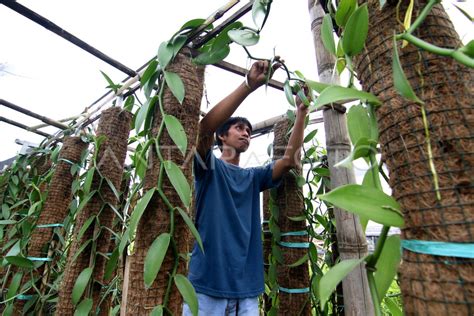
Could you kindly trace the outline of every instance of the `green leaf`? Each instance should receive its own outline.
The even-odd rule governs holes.
[[[193,315],[193,316],[197,316],[198,314],[198,302],[196,293],[192,285],[189,281],[184,275],[178,274],[174,276],[174,281],[185,302],[187,303]]]
[[[267,8],[265,4],[260,0],[255,0],[252,6],[252,18],[254,23],[257,28],[257,29],[261,29],[263,23],[265,19],[265,17],[267,13]]]
[[[161,305],[157,305],[159,306],[155,306],[152,311],[150,315],[151,316],[162,316],[163,314],[163,306]]]
[[[422,104],[423,102],[417,97],[405,75],[400,63],[396,41],[394,35],[393,42],[393,57],[392,66],[394,85],[396,89],[401,95],[409,100]]]
[[[86,195],[89,194],[90,191],[93,178],[96,169],[95,167],[91,167],[87,172],[85,178],[83,186],[83,190]]]
[[[155,59],[154,58],[148,65],[145,71],[142,76],[140,82],[142,88],[151,78],[155,73],[157,70],[158,65],[158,61]]]
[[[291,264],[287,265],[287,266],[291,268],[296,267],[308,262],[309,256],[308,258],[308,254],[305,254],[304,256],[299,259],[295,262]]]
[[[17,272],[13,277],[10,282],[10,283],[6,297],[7,300],[10,299],[16,295],[20,287],[23,274],[19,272]]]
[[[11,264],[22,268],[26,268],[29,269],[34,268],[34,265],[32,261],[24,257],[18,256],[6,256],[5,259]]]
[[[378,296],[381,300],[385,296],[394,278],[397,274],[398,267],[400,263],[401,257],[401,246],[400,237],[397,235],[393,235],[388,237],[385,241],[381,254],[376,264],[376,271],[374,275],[375,282]]]
[[[284,84],[284,89],[285,95],[287,100],[290,105],[295,106],[295,102],[289,80],[286,80]]]
[[[328,168],[322,168],[318,167],[313,169],[314,171],[315,172],[320,175],[325,177],[329,177],[330,176],[330,172]]]
[[[343,35],[342,40],[343,50],[348,56],[352,57],[362,51],[367,37],[368,31],[368,13],[367,4],[363,4],[363,5],[356,9],[347,22]]]
[[[306,180],[305,178],[301,176],[297,176],[296,179],[296,183],[298,187],[302,187],[306,184]]]
[[[15,220],[0,220],[0,225],[8,225],[15,224],[18,222]]]
[[[321,29],[321,37],[323,44],[327,51],[331,53],[332,55],[336,55],[336,48],[334,39],[333,34],[333,28],[332,19],[330,14],[326,14],[323,19]]]
[[[117,200],[120,200],[120,194],[117,190],[115,186],[111,181],[111,180],[106,177],[103,177],[106,181],[109,187],[112,191]]]
[[[367,108],[360,104],[350,108],[347,114],[347,122],[349,135],[351,140],[352,144],[356,144],[358,140],[364,137],[370,140],[371,136],[371,123],[368,112]]]
[[[230,47],[227,45],[218,48],[214,50],[215,49],[211,49],[210,51],[202,53],[195,58],[193,60],[195,64],[202,65],[215,64],[223,60],[227,57],[230,52]]]
[[[143,89],[143,93],[146,99],[148,100],[150,97],[153,91],[156,87],[156,82],[160,76],[160,71],[159,73],[158,71],[154,73],[148,82],[144,85]]]
[[[172,93],[178,101],[181,105],[182,104],[185,96],[185,88],[183,83],[181,79],[177,74],[172,72],[164,71],[164,74],[165,80]]]
[[[460,51],[471,58],[474,58],[474,40],[471,40],[469,43],[459,49]]]
[[[74,316],[88,316],[93,306],[93,299],[89,298],[85,298],[85,299],[81,301],[79,305],[77,307],[74,313]]]
[[[457,5],[453,3],[453,4],[466,18],[472,22],[474,22],[474,18],[466,11]],[[472,57],[474,58],[474,56],[469,56]],[[473,42],[473,40],[470,41]]]
[[[171,183],[178,194],[185,207],[189,207],[191,200],[191,190],[188,182],[180,168],[173,162],[168,160],[163,162],[166,173]]]
[[[72,292],[72,303],[76,305],[79,301],[87,286],[91,277],[93,271],[93,267],[88,267],[83,270],[79,275],[74,285]]]
[[[154,98],[151,99],[147,99],[146,101],[138,110],[135,117],[135,130],[138,135],[140,131],[142,126],[145,121],[146,117],[148,116],[149,110],[151,106],[152,100],[154,100]]]
[[[163,71],[172,59],[174,53],[172,45],[167,41],[165,41],[160,44],[157,55],[158,61]]]
[[[366,172],[363,179],[362,185],[369,187],[377,188],[381,188],[382,186],[380,181],[379,172],[378,167],[379,169],[378,163],[374,160],[373,164]]]
[[[207,19],[198,18],[196,19],[194,19],[190,20],[183,24],[180,30],[187,29],[194,29],[202,25],[206,20]],[[211,28],[213,27],[211,26],[210,26]],[[209,26],[208,27],[209,29]]]
[[[185,222],[186,224],[189,228],[192,234],[196,240],[203,254],[204,254],[204,250],[202,242],[200,235],[193,222],[186,212],[182,209],[179,207],[176,208]]]
[[[82,238],[84,234],[90,226],[94,221],[96,219],[96,215],[93,215],[89,218],[88,218],[81,228],[79,232],[76,237],[76,240],[80,241]]]
[[[341,101],[348,101],[346,102],[357,100],[366,101],[373,104],[380,105],[381,103],[373,94],[355,89],[338,86],[330,86],[324,89],[316,100],[314,107],[318,108],[324,105]]]
[[[337,73],[340,75],[344,70],[346,66],[346,62],[345,58],[338,58],[337,60],[336,67]]]
[[[89,245],[92,241],[92,239],[87,239],[74,254],[73,259],[72,257],[72,262],[75,262],[80,255]]]
[[[306,80],[306,85],[315,91],[319,93],[320,93],[325,89],[328,87],[332,86],[327,84],[307,79]]]
[[[129,95],[126,99],[124,103],[124,109],[130,112],[132,112],[135,101],[135,99],[133,95]]]
[[[174,38],[172,42],[173,56],[176,56],[179,52],[186,42],[187,38],[187,36],[179,35]]]
[[[113,316],[117,315],[117,314],[120,309],[120,305],[116,305],[110,312],[109,316]]]
[[[144,195],[137,203],[132,213],[130,218],[129,231],[129,235],[130,239],[132,239],[134,235],[139,222],[154,193],[155,193],[155,189],[149,189]]]
[[[362,258],[360,259],[356,259],[344,260],[335,265],[328,271],[324,274],[320,281],[318,294],[320,299],[321,309],[323,309],[328,299],[339,283],[355,268],[366,258]]]
[[[316,134],[318,130],[316,129],[312,131],[305,136],[303,142],[306,143],[312,140]]]
[[[10,209],[8,205],[6,204],[2,204],[2,215],[4,219],[8,219],[10,216]]]
[[[232,41],[227,33],[231,30],[235,29],[239,29],[243,26],[242,22],[238,21],[232,23],[225,27],[213,41],[211,47],[210,51],[216,51],[221,48],[224,47],[229,46],[229,45]]]
[[[259,36],[255,31],[248,29],[240,29],[238,30],[230,30],[228,33],[229,37],[235,42],[240,45],[245,46],[252,46],[258,43],[260,37]]]
[[[168,249],[171,237],[169,233],[163,233],[154,240],[147,253],[145,258],[144,265],[144,282],[147,289],[151,287],[160,269],[165,256]]]
[[[180,121],[175,117],[171,115],[165,114],[164,117],[164,122],[167,130],[171,138],[175,144],[176,144],[183,156],[186,154],[187,144],[187,137],[184,129]]]
[[[355,0],[341,0],[337,6],[337,10],[335,15],[335,19],[338,26],[344,28],[348,20],[357,7],[357,1]]]
[[[105,268],[104,277],[105,280],[109,280],[112,276],[112,274],[115,270],[117,266],[120,253],[118,248],[116,248],[112,253],[106,264]]]
[[[372,221],[388,226],[402,227],[404,223],[402,214],[400,212],[400,206],[394,198],[377,189],[355,184],[349,184],[337,188],[326,194],[321,195],[317,195],[317,197],[338,207],[350,212],[368,217]]]
[[[394,300],[388,297],[385,297],[384,301],[392,316],[403,316],[403,313],[398,304],[394,302]]]
[[[376,154],[376,148],[377,142],[371,139],[367,139],[366,137],[361,137],[354,146],[354,147],[349,156],[335,164],[334,167],[339,167],[352,168],[352,161],[362,157],[369,157],[370,154]]]
[[[105,78],[109,85],[107,87],[112,89],[116,94],[118,90],[121,86],[120,84],[116,84],[112,81],[108,75],[101,71],[100,71],[102,74],[104,78]]]
[[[10,247],[13,243],[13,245],[5,256],[6,257],[12,256],[16,256],[20,253],[21,249],[21,240],[13,239],[14,240],[10,240],[7,244],[5,244],[2,249],[4,251]]]

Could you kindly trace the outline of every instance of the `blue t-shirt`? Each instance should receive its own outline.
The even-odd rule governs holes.
[[[264,291],[264,279],[260,213],[260,192],[277,185],[279,181],[272,181],[272,172],[274,163],[262,167],[250,168],[241,168],[216,158],[210,149],[203,162],[197,155],[194,159],[194,166],[196,201],[196,215],[195,222],[204,246],[204,255],[196,242],[193,249],[189,269],[189,279],[195,288],[197,292],[216,297],[229,298],[235,298],[256,297]]]

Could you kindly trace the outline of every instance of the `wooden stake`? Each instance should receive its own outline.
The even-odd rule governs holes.
[[[356,182],[353,170],[345,168],[334,168],[335,163],[348,156],[351,150],[351,146],[348,135],[345,115],[326,107],[323,113],[329,164],[331,188],[333,189],[342,185]],[[367,255],[367,243],[358,216],[334,207],[334,214],[336,219],[337,241],[341,260],[362,258]],[[361,264],[351,272],[343,279],[344,311],[345,315],[374,315],[374,310],[369,290],[364,264]],[[321,39],[321,24],[325,14],[319,1],[313,0],[308,0],[310,17],[319,75],[321,82],[330,84],[339,83],[339,76],[334,72],[335,58],[325,48]]]

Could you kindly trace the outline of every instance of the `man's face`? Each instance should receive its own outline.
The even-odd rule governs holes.
[[[248,149],[250,142],[251,131],[248,125],[242,122],[241,122],[232,125],[228,130],[227,135],[219,136],[221,139],[224,146],[232,147],[239,153],[245,152]]]

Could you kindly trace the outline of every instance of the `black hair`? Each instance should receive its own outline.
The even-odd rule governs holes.
[[[227,121],[222,124],[216,131],[216,141],[217,145],[222,152],[222,142],[219,136],[227,135],[228,132],[231,126],[236,124],[238,123],[242,123],[246,124],[249,128],[252,133],[252,126],[248,119],[244,117],[230,117]]]

